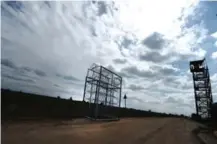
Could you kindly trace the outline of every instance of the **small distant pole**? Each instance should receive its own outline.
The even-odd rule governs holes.
[[[126,107],[126,100],[127,98],[126,93],[123,98],[124,98],[125,102],[125,109]]]

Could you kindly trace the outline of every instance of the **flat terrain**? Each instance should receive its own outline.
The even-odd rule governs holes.
[[[4,123],[2,126],[2,143],[5,144],[70,144],[199,144],[198,140],[194,137],[191,131],[199,125],[191,121],[179,118],[130,118],[128,119],[123,119],[119,121],[115,122],[100,122],[91,123],[84,119],[80,119],[69,121],[48,121],[34,122]]]

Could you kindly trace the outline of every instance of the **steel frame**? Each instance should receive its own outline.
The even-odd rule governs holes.
[[[190,71],[192,72],[194,89],[195,98],[195,102],[197,115],[199,115],[201,119],[210,119],[211,117],[211,108],[213,101],[212,95],[210,78],[209,73],[208,67],[205,61],[205,59],[202,60],[195,61],[191,61],[190,64]]]
[[[122,77],[110,70],[102,66],[95,64],[94,64],[88,69],[87,74],[85,80],[84,90],[83,97],[83,101],[87,101],[89,104],[89,117],[92,119],[103,119],[110,118],[108,119],[114,118],[114,119],[118,118],[118,115],[111,112],[111,107],[120,107],[121,103],[122,80]]]

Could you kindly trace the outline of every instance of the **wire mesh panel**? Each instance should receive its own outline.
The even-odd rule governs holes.
[[[94,119],[114,119],[118,118],[118,114],[117,111],[114,111],[113,107],[120,107],[121,101],[122,80],[122,77],[113,72],[105,67],[94,64],[88,69],[88,70],[85,82],[84,90],[83,101],[87,101],[89,104],[89,109],[88,107],[89,113],[89,117],[93,118]]]
[[[212,99],[211,84],[209,74],[208,67],[205,62],[205,59],[202,60],[195,61],[191,61],[190,64],[190,69],[192,73],[193,77],[194,88],[195,96],[196,111],[199,116],[203,119],[210,119],[211,117],[211,108],[213,100]]]

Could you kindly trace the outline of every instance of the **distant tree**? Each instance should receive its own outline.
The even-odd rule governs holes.
[[[60,99],[60,96],[57,96],[57,99]]]
[[[72,100],[72,97],[70,97],[69,100]]]

